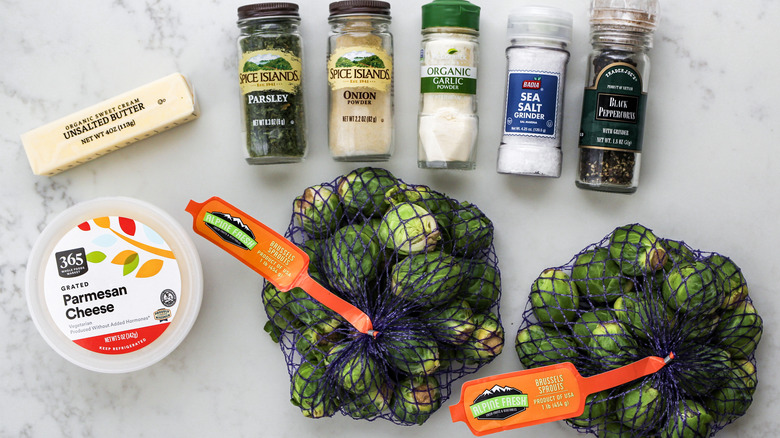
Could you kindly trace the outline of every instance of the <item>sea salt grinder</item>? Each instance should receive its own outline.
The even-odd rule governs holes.
[[[542,6],[526,6],[512,11],[508,17],[507,32],[509,44],[506,50],[507,62],[506,96],[502,138],[498,153],[497,172],[501,173],[553,177],[559,177],[561,172],[561,131],[566,67],[570,56],[567,48],[571,41],[572,14],[557,8]]]

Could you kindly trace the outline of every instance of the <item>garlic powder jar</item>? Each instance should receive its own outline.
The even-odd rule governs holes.
[[[180,225],[165,212],[147,203],[130,198],[113,197],[96,199],[79,204],[61,213],[46,227],[33,247],[27,266],[26,279],[26,296],[33,321],[46,342],[62,357],[83,368],[104,373],[120,373],[138,370],[156,363],[175,349],[185,337],[195,322],[202,301],[203,281],[200,260],[194,245]]]
[[[477,100],[477,79],[479,48],[478,42],[480,7],[464,0],[436,0],[422,6],[422,32],[420,101],[418,120],[418,168],[474,170],[478,129]]]

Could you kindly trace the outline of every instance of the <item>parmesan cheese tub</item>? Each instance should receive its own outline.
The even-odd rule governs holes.
[[[177,72],[158,80],[94,105],[30,131],[20,136],[33,172],[37,175],[53,175],[153,135],[197,118],[199,114],[199,109],[192,89],[184,76]]]
[[[202,299],[203,281],[200,260],[194,245],[180,225],[165,212],[145,202],[126,197],[109,197],[83,202],[62,212],[44,230],[31,251],[26,274],[26,295],[32,319],[44,339],[59,354],[71,362],[86,369],[108,373],[130,372],[152,365],[172,352],[186,336],[198,315]]]

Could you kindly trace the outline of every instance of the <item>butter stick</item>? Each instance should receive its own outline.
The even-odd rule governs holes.
[[[175,73],[89,107],[30,131],[20,136],[33,172],[37,175],[53,175],[153,135],[197,118],[199,111],[192,89],[183,75]]]

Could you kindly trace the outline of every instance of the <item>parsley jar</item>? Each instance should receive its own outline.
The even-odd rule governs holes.
[[[239,59],[238,72],[245,143],[245,157],[248,164],[269,164],[299,162],[305,158],[307,151],[302,74],[302,46],[298,5],[293,3],[275,3],[247,4],[238,8],[238,26],[241,32],[238,38]]]

